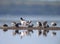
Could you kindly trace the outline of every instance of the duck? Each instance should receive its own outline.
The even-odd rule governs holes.
[[[43,25],[42,24],[39,20],[37,23],[38,28],[39,27]]]
[[[18,27],[22,24],[20,23],[12,22],[11,25],[17,27]]]
[[[9,25],[5,24],[2,26],[4,27],[3,31],[6,32],[7,30],[6,26],[7,28],[8,26]]]
[[[58,24],[55,22],[51,22],[51,26],[56,26]]]
[[[32,21],[27,21],[21,17],[20,19],[21,25],[25,26],[29,25]]]
[[[12,22],[12,24],[11,22],[12,26],[14,26],[18,28],[21,26],[18,26],[22,24],[20,23]],[[13,32],[13,35],[19,34],[19,30],[15,30],[15,32]]]

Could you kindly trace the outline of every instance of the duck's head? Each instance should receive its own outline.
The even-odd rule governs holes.
[[[25,20],[21,17],[20,19],[23,20]]]

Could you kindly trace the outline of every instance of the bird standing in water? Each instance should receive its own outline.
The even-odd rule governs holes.
[[[19,28],[19,25],[21,25],[21,23],[12,22],[11,24],[16,27]],[[15,32],[13,32],[13,35],[19,34],[19,30],[15,30]]]
[[[27,26],[33,21],[27,21],[21,17],[20,20],[21,25],[26,26]]]
[[[42,24],[39,20],[37,23],[37,27],[42,27]],[[40,30],[38,30],[38,35],[39,37],[42,33],[42,31]]]
[[[8,25],[6,24],[4,24],[3,27],[4,27],[3,31],[6,32],[7,30]]]
[[[47,21],[44,21],[43,24],[43,28],[49,28],[49,24],[48,26]],[[46,34],[50,31],[48,30],[43,30],[43,35],[46,36],[48,35]]]
[[[51,22],[51,26],[55,27],[57,24],[56,22]],[[55,36],[56,34],[56,32],[52,32],[51,36]]]

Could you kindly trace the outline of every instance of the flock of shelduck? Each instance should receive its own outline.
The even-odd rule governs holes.
[[[11,25],[16,27],[20,27],[22,24],[22,26],[33,27],[35,25],[30,23],[33,21],[27,21],[21,17],[20,19],[20,23],[12,22]],[[30,35],[30,37],[32,32],[33,34],[33,30],[28,30],[20,32],[18,31],[20,30],[15,30],[15,33],[14,31],[13,35],[20,34],[21,39],[22,38],[27,35]],[[37,22],[36,23],[38,27],[42,26],[44,28],[48,28],[49,26],[47,22],[48,21],[45,21],[42,23],[39,21]],[[44,35],[42,36],[47,36],[47,32],[48,34],[49,30],[38,30],[38,35],[39,37],[42,33]],[[56,26],[57,24],[54,22],[51,23],[52,26]],[[8,27],[8,25],[6,24],[4,24],[3,27]],[[56,32],[52,32],[53,35],[56,35]],[[2,31],[6,31],[8,30],[4,30]]]

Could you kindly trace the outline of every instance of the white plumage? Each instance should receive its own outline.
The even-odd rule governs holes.
[[[52,26],[56,26],[57,24],[54,22],[51,23]]]

